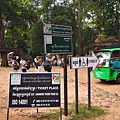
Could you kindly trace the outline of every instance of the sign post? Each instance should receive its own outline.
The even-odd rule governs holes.
[[[68,103],[67,96],[68,98],[67,93],[67,54],[72,53],[72,27],[70,26],[59,25],[51,24],[44,24],[44,49],[45,53],[51,53],[55,54],[55,53],[59,54],[63,54],[64,56],[64,102],[65,116],[68,116]]]
[[[68,98],[67,85],[67,55],[64,55],[64,110],[65,108],[64,115],[67,116],[68,116]]]
[[[30,107],[34,108],[43,107],[61,107],[61,96],[60,84],[61,76],[59,72],[52,72],[50,73],[11,73],[10,76],[9,91],[9,95],[8,108],[19,108]]]
[[[78,69],[75,69],[75,102],[76,114],[78,114]]]
[[[88,110],[92,109],[91,108],[91,97],[90,90],[91,92],[90,87],[91,89],[90,85],[91,86],[90,82],[91,84],[90,77],[91,68],[88,68]]]
[[[98,63],[99,62],[97,58],[92,51],[92,56],[78,57],[71,57],[71,61],[70,68],[75,69],[75,70],[79,68],[88,68],[88,109],[92,108],[91,107],[91,102],[90,97],[91,99],[90,93],[91,89],[90,91],[90,72],[92,67],[93,69],[94,70]],[[76,97],[78,94],[78,90],[76,87],[76,92],[75,90],[76,93]],[[79,103],[76,103],[76,113],[77,111],[77,104]],[[77,102],[77,97],[75,98],[76,100]],[[76,81],[77,81],[77,77],[76,76]],[[76,83],[77,86],[77,82]]]

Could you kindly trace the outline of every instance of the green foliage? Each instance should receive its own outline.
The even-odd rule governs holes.
[[[72,3],[68,0],[62,0],[59,2],[56,0],[0,0],[0,16],[2,13],[2,18],[0,18],[2,21],[5,31],[4,36],[5,46],[9,48],[18,48],[22,49],[26,51],[30,51],[34,53],[38,52],[43,53],[43,32],[41,32],[43,28],[42,23],[38,22],[43,20],[46,23],[64,25],[72,26],[73,30],[73,34],[75,34],[74,39],[75,42],[73,42],[77,48],[84,46],[83,50],[85,51],[89,49],[88,48],[89,44],[93,42],[95,40],[95,36],[99,34],[110,36],[114,36],[119,39],[119,32],[120,24],[119,20],[120,14],[119,9],[120,11],[120,5],[119,7],[120,1],[118,0],[83,0],[85,1],[79,0],[72,0]],[[82,46],[78,46],[79,39],[79,32],[81,33],[82,42]],[[81,21],[80,31],[79,31],[78,24]],[[80,8],[79,3],[81,3],[81,9],[78,8]],[[80,16],[78,16],[80,11],[78,10],[81,10]]]
[[[34,10],[36,9],[31,7],[33,7],[33,5],[31,3],[24,0],[20,1],[22,0],[11,0],[8,2],[1,1],[3,2],[2,6],[3,4],[2,11],[2,21],[5,26],[5,35],[4,33],[5,46],[11,48],[19,48],[25,50],[27,53],[27,51],[29,47],[28,44],[29,46],[29,41],[30,39],[28,35],[29,31],[29,28],[31,24],[37,20],[37,15],[36,15]]]
[[[41,21],[39,22],[32,26],[34,27],[31,28],[30,35],[31,41],[31,45],[30,52],[33,54],[39,54],[37,53],[42,54],[43,52],[44,43],[43,45],[44,41],[43,43],[43,24]]]
[[[120,8],[119,5],[120,4],[118,0],[103,0],[99,1],[98,0],[94,1],[94,6],[93,6],[95,17],[94,21],[96,25],[96,29],[100,31],[99,32],[105,35],[118,37],[118,28],[120,28],[120,23],[119,25],[118,19],[120,15],[120,13],[118,12]]]

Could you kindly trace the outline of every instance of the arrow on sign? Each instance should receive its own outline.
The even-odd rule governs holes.
[[[71,67],[72,69],[83,68],[88,67],[92,67],[93,69],[94,70],[98,63],[99,62],[97,58],[93,52],[92,51],[92,56],[90,57],[91,56],[85,57],[87,56],[83,57],[72,57],[71,60]]]

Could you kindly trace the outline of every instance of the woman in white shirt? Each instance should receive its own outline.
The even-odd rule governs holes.
[[[23,56],[20,61],[21,67],[22,72],[27,72],[27,68],[26,67],[27,63],[23,58]]]
[[[37,55],[36,58],[34,58],[35,65],[36,69],[35,67],[36,72],[42,72],[42,66],[41,68],[42,64],[42,58],[41,60],[40,56]]]

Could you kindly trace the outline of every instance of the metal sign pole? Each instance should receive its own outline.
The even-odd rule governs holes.
[[[5,120],[9,120],[9,108],[7,108],[7,119]]]
[[[37,107],[37,114],[39,112]]]
[[[78,114],[78,69],[75,69],[75,106],[76,114]]]
[[[60,107],[60,120],[62,120],[62,107]]]
[[[91,108],[91,99],[90,90],[91,92],[90,86],[91,88],[90,83],[90,74],[91,68],[88,68],[88,110],[92,109]]]
[[[65,109],[64,114],[66,116],[68,116],[68,104],[67,91],[67,55],[65,53],[64,58],[64,111]]]

